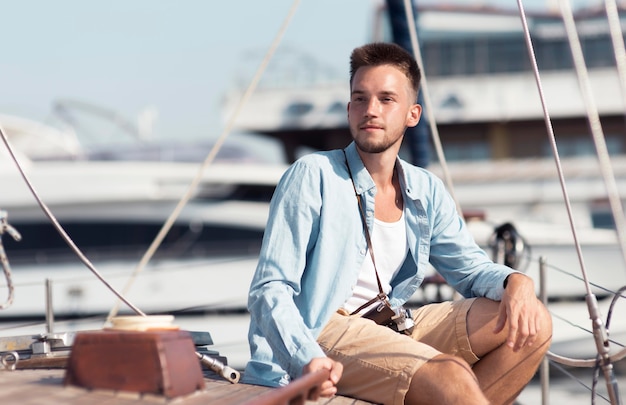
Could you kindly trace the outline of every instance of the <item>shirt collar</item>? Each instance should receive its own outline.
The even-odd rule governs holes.
[[[358,194],[362,194],[376,186],[371,176],[365,167],[358,153],[355,142],[353,140],[345,149],[346,155],[350,169],[354,178],[354,183]],[[407,180],[405,171],[403,167],[403,161],[397,156],[396,167],[400,180],[401,188],[406,192],[409,197],[413,198],[411,191],[406,188]]]
[[[350,171],[351,171],[357,194],[361,195],[367,191],[375,187],[375,184],[371,176],[365,167],[358,153],[355,142],[351,142],[344,150],[346,155]]]

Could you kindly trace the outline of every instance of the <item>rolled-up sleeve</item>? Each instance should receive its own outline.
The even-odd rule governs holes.
[[[433,219],[432,226],[430,261],[451,286],[466,298],[473,297],[485,297],[495,300],[501,299],[504,289],[503,284],[506,277],[515,271],[509,267],[493,262],[482,248],[478,246],[469,230],[457,211],[454,201],[441,182],[437,180],[432,183],[433,188],[432,197],[433,195],[431,214]]]

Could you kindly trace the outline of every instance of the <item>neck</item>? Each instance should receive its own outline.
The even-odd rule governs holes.
[[[388,161],[382,160],[375,160],[367,162],[364,159],[364,163],[376,186],[375,207],[375,218],[385,222],[394,222],[401,219],[403,202],[399,179],[395,167],[396,158]]]
[[[384,153],[373,154],[365,153],[359,150],[362,162],[368,171],[374,182],[379,190],[385,189],[392,186],[397,182],[395,170],[396,158],[396,154]]]

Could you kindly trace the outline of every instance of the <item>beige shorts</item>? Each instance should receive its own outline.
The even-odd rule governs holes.
[[[412,311],[416,325],[411,336],[401,334],[356,315],[347,316],[336,313],[322,331],[317,341],[329,357],[342,363],[344,367],[343,375],[338,385],[339,394],[382,404],[403,404],[413,376],[420,367],[434,357],[442,353],[456,355],[467,361],[472,366],[478,359],[471,350],[467,333],[466,318],[474,299],[456,301],[427,305]]]

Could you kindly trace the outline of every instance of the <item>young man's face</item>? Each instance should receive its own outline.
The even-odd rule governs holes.
[[[389,65],[363,67],[358,69],[353,78],[350,101],[348,105],[348,120],[353,139],[361,150],[368,153],[381,153],[393,146],[400,147],[404,132],[407,126],[415,126],[419,120],[421,112],[421,107],[415,103],[414,93],[411,89],[408,78],[398,69]]]

